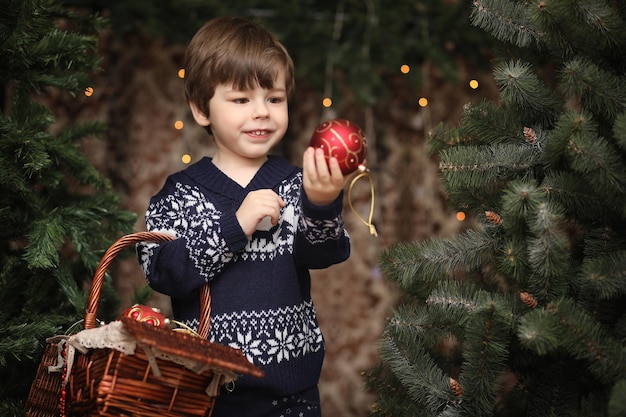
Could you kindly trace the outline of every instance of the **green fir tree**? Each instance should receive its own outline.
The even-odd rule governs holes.
[[[621,0],[473,0],[471,22],[509,45],[508,54],[495,64],[494,76],[499,88],[499,101],[468,104],[458,127],[439,126],[431,132],[431,150],[440,157],[440,169],[451,208],[470,214],[475,224],[454,236],[392,245],[379,257],[385,275],[400,286],[404,295],[380,340],[381,365],[366,374],[367,385],[378,394],[373,416],[626,416],[626,53],[626,3]]]
[[[81,151],[80,144],[84,138],[102,135],[104,127],[94,122],[62,128],[54,125],[54,113],[45,105],[47,93],[53,90],[74,95],[82,93],[88,85],[90,75],[98,66],[96,29],[103,25],[101,19],[64,8],[54,0],[3,0],[0,6],[0,144],[0,416],[21,415],[47,337],[61,333],[83,317],[86,299],[85,288],[105,250],[119,234],[130,232],[136,216],[120,209],[119,198],[106,178],[100,175]],[[114,306],[117,299],[111,285],[103,294],[102,305]]]

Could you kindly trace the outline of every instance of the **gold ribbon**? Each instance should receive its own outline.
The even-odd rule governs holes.
[[[372,222],[374,211],[375,200],[374,185],[372,177],[368,169],[362,165],[358,168],[362,171],[353,178],[350,184],[348,192],[348,201],[350,208],[357,218],[370,229],[370,234],[374,236],[378,236],[376,229]],[[371,196],[369,216],[367,221],[357,212],[353,205],[351,196],[352,190],[356,182],[362,178],[368,178],[370,185],[370,192]]]

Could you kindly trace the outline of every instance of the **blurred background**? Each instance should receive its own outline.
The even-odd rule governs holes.
[[[377,266],[378,253],[393,242],[411,241],[452,234],[467,227],[463,214],[449,211],[439,186],[438,161],[427,151],[428,132],[440,123],[456,124],[466,103],[497,97],[490,67],[495,40],[469,23],[470,2],[459,0],[357,0],[285,2],[281,0],[251,1],[180,0],[176,1],[130,0],[123,2],[76,0],[62,2],[63,7],[81,16],[96,16],[105,20],[94,35],[98,46],[90,52],[100,59],[98,71],[91,71],[85,85],[77,86],[73,95],[58,87],[38,90],[36,100],[50,109],[53,119],[51,132],[62,132],[76,125],[96,121],[105,127],[99,138],[81,138],[78,147],[119,196],[120,208],[135,215],[129,231],[145,230],[143,215],[150,197],[160,189],[166,176],[212,153],[213,142],[203,129],[195,125],[184,97],[182,64],[186,43],[208,18],[225,15],[245,15],[272,30],[291,53],[296,67],[296,95],[290,104],[290,130],[276,151],[297,164],[317,124],[337,116],[355,122],[365,131],[368,147],[367,164],[374,180],[375,196],[371,195],[368,181],[356,183],[351,200],[360,216],[367,219],[374,196],[373,220],[379,237],[370,236],[369,230],[350,209],[346,198],[345,218],[352,240],[352,256],[346,263],[313,274],[313,295],[328,348],[320,386],[325,417],[367,417],[374,397],[363,386],[362,373],[378,362],[377,342],[398,295],[392,286],[382,277]],[[130,305],[145,282],[135,259],[131,255],[116,262],[111,271],[113,288],[120,299],[116,312]],[[2,0],[4,10],[24,10],[38,2]],[[150,294],[149,303],[169,312],[169,299],[159,294]],[[11,108],[10,82],[4,79],[4,112]]]

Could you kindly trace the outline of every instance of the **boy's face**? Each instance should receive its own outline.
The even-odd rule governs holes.
[[[288,125],[288,107],[284,73],[280,72],[272,89],[265,89],[258,87],[248,90],[236,90],[230,85],[218,85],[213,96],[209,102],[209,116],[193,114],[198,123],[205,126],[210,125],[217,147],[216,152],[221,158],[228,157],[237,160],[264,159],[269,152],[282,138],[286,132]]]

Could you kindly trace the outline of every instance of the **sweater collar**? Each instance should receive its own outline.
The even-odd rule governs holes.
[[[205,157],[184,171],[191,179],[210,191],[219,193],[223,195],[232,197],[242,194],[246,194],[250,191],[267,188],[274,188],[279,184],[287,177],[294,173],[298,168],[290,164],[285,158],[274,155],[268,155],[268,159],[259,169],[248,185],[244,188],[234,181],[215,166],[210,157]]]

